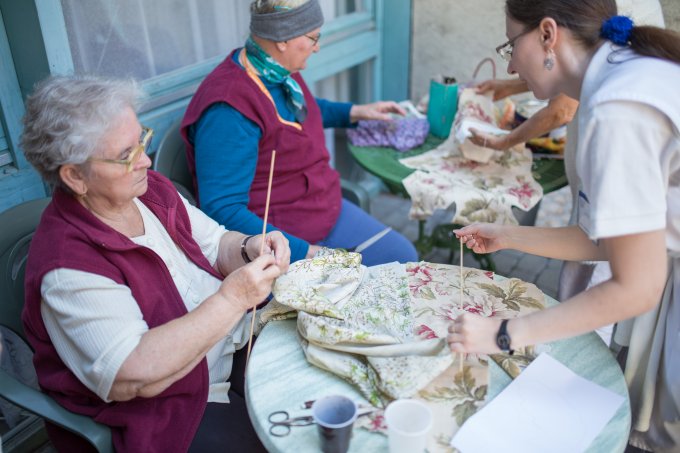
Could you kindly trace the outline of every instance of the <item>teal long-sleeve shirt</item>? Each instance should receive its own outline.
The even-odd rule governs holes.
[[[263,220],[248,210],[249,193],[256,169],[259,141],[263,133],[256,124],[226,103],[216,103],[205,111],[199,120],[189,131],[190,139],[194,142],[196,168],[200,206],[205,213],[228,229],[239,231],[245,234],[258,234],[262,232]],[[333,102],[321,99],[316,99],[322,114],[324,128],[350,126],[349,114],[352,104]],[[265,83],[265,87],[270,91],[280,116],[287,121],[295,121],[293,113],[287,107],[282,85]],[[291,250],[291,262],[305,258],[309,247],[308,243],[302,239],[282,231],[289,241]],[[274,226],[267,224],[267,231],[278,230]]]

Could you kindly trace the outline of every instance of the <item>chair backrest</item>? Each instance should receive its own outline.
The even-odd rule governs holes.
[[[0,323],[15,332],[25,340],[25,336],[21,319],[21,313],[24,303],[24,283],[25,267],[30,243],[43,211],[49,202],[50,198],[43,198],[20,204],[5,211],[0,214]]]
[[[182,195],[195,205],[195,196],[193,178],[189,171],[187,163],[185,145],[180,133],[181,117],[170,126],[163,137],[155,154],[152,168],[170,179]]]

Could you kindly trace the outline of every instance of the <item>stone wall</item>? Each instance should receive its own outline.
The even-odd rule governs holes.
[[[471,80],[476,65],[485,57],[492,57],[496,64],[498,77],[507,78],[507,65],[495,55],[494,48],[505,41],[504,0],[413,0],[413,23],[410,97],[414,100],[420,99],[429,90],[429,80],[434,76],[440,74],[456,77],[459,81],[466,82]],[[661,0],[666,26],[680,32],[680,0]],[[491,77],[490,67],[487,65],[481,69],[478,78],[483,80]]]

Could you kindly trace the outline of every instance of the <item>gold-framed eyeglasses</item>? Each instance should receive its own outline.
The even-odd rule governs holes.
[[[312,41],[314,46],[317,45],[321,37],[321,33],[319,33],[316,37],[305,34],[306,35],[303,35]]]
[[[515,43],[517,39],[528,33],[534,29],[530,28],[525,30],[506,42],[496,47],[496,53],[507,62],[511,61]]]
[[[143,127],[138,145],[133,148],[126,159],[114,159],[91,157],[87,160],[126,165],[126,172],[129,173],[133,170],[135,165],[139,160],[142,154],[147,152],[150,146],[152,137],[154,132],[153,129],[147,127]]]

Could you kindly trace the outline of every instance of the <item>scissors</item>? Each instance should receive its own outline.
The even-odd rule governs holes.
[[[279,437],[284,437],[290,434],[292,426],[306,426],[314,424],[313,417],[310,415],[290,418],[288,411],[275,411],[270,414],[268,418],[269,422],[273,425],[269,428],[269,432],[272,436]]]

